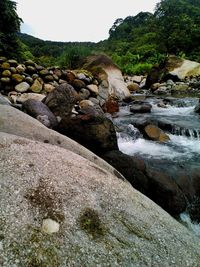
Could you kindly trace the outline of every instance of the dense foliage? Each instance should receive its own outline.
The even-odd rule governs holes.
[[[8,0],[0,0],[0,54],[10,57],[15,57],[13,58],[19,57],[19,51],[20,45],[17,38],[17,32],[19,32],[20,28],[20,24],[22,20],[19,18],[16,12],[16,2]]]
[[[83,59],[87,56],[96,53],[105,53],[111,56],[115,63],[122,69],[124,73],[133,74],[147,73],[155,63],[159,63],[164,59],[167,54],[174,54],[179,56],[183,56],[192,60],[200,61],[200,0],[161,0],[156,6],[154,14],[147,12],[141,12],[135,16],[129,16],[124,19],[118,18],[114,23],[109,32],[109,39],[98,43],[82,42],[84,43],[72,42],[65,43],[61,42],[44,41],[34,37],[24,34],[19,34],[19,42],[16,44],[15,34],[19,29],[20,21],[16,13],[16,6],[15,2],[7,0],[0,1],[0,49],[5,53],[13,53],[17,44],[20,44],[21,50],[21,54],[22,59],[33,58],[40,64],[47,65],[58,65],[65,66],[69,68],[75,68],[82,63]],[[13,43],[13,37],[15,42]]]

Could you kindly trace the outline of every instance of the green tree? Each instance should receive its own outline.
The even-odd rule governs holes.
[[[19,48],[20,48],[19,44],[17,40],[17,34],[20,30],[20,24],[22,21],[17,14],[16,9],[16,2],[8,0],[0,0],[0,54],[10,57],[16,58],[19,57]]]

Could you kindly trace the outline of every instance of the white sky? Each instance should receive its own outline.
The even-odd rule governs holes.
[[[139,1],[130,0],[78,0],[14,0],[18,3],[17,10],[18,15],[23,19],[24,23],[21,28],[21,31],[42,39],[44,40],[65,41],[90,41],[97,42],[108,38],[108,34],[109,30],[117,18],[124,18],[128,16],[134,16],[141,11],[146,11],[153,12],[156,4],[161,1],[157,0],[137,0]]]

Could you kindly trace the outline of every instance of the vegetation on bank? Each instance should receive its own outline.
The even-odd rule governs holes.
[[[199,0],[162,0],[156,6],[154,13],[145,12],[141,12],[135,16],[129,16],[124,19],[118,18],[114,23],[109,32],[109,39],[98,43],[82,42],[83,43],[73,42],[68,43],[60,42],[44,41],[26,34],[17,34],[21,21],[16,12],[16,3],[9,0],[0,1],[0,54],[15,58],[19,58],[22,60],[33,59],[38,63],[46,66],[57,65],[64,66],[72,69],[82,65],[84,58],[92,54],[103,53],[111,56],[113,60],[122,70],[125,74],[145,74],[151,69],[152,65],[163,61],[167,54],[173,54],[193,60],[200,61],[200,4]]]

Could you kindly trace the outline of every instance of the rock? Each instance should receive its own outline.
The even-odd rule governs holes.
[[[117,100],[111,96],[110,96],[103,106],[102,107],[103,111],[104,109],[105,114],[106,112],[112,114],[118,112],[119,112],[119,104]]]
[[[200,74],[200,63],[197,62],[184,59],[181,59],[175,56],[169,56],[166,61],[165,67],[166,71],[165,70],[166,74],[165,77],[169,77],[169,75],[176,77],[181,80],[186,78],[187,77],[194,76],[192,77],[199,76]]]
[[[10,70],[12,74],[16,74],[17,72],[16,68],[14,67],[10,67]]]
[[[54,79],[53,75],[47,75],[44,77],[44,81],[47,82],[53,82],[54,80]]]
[[[59,116],[61,118],[72,115],[71,114],[71,112],[74,105],[79,99],[79,97],[77,93],[72,86],[66,83],[60,85],[47,95],[47,96],[44,101],[44,102],[55,115],[55,116]]]
[[[83,108],[81,109],[86,108],[89,106],[94,106],[94,103],[92,101],[88,100],[81,100],[79,104],[80,108]]]
[[[33,84],[33,79],[29,76],[25,78],[25,81],[30,84]]]
[[[11,67],[17,67],[18,63],[16,60],[10,59],[7,61],[9,63]]]
[[[130,111],[134,113],[149,113],[151,112],[151,108],[152,108],[151,104],[145,103],[141,103],[143,104],[134,104],[130,106]]]
[[[18,74],[12,74],[12,80],[16,83],[21,83],[24,79],[24,77],[22,75]]]
[[[98,165],[99,167],[104,168],[108,171],[113,174],[117,172],[116,170],[103,160],[84,147],[72,140],[67,137],[62,135],[57,132],[47,128],[35,119],[24,113],[12,107],[8,106],[0,105],[0,115],[1,113],[0,122],[0,131],[18,135],[19,136],[28,138],[32,140],[48,143],[53,145],[58,146],[71,151],[85,158]],[[25,93],[20,96],[29,95],[33,95],[33,93]],[[43,95],[35,94],[34,95],[42,96]]]
[[[39,71],[39,73],[41,76],[45,76],[49,75],[49,71],[46,69],[41,69],[43,70]]]
[[[12,74],[10,70],[5,70],[2,72],[2,76],[7,77],[11,77]]]
[[[42,231],[48,234],[50,234],[58,232],[60,227],[59,223],[58,223],[55,221],[51,219],[45,219],[44,221],[43,219],[42,227]]]
[[[30,87],[30,85],[26,82],[22,82],[20,83],[15,86],[15,90],[18,92],[23,93],[28,91]]]
[[[94,95],[97,96],[99,93],[98,86],[94,84],[90,84],[85,87]]]
[[[23,74],[25,71],[25,66],[21,65],[18,65],[16,68],[16,69],[19,74]]]
[[[63,134],[69,137],[86,147],[97,155],[101,155],[111,150],[118,150],[117,139],[115,129],[113,123],[108,119],[104,115],[100,110],[95,109],[95,106],[90,106],[81,110],[84,115],[79,115],[75,118],[63,118],[58,127],[58,131]]]
[[[151,88],[151,87],[154,83],[158,83],[159,82],[162,75],[161,72],[162,72],[159,67],[158,65],[154,65],[151,70],[147,77],[145,87],[147,88]]]
[[[71,84],[74,88],[75,90],[80,91],[83,87],[84,89],[86,85],[85,84],[82,80],[76,79],[74,79]]]
[[[54,75],[56,75],[59,79],[62,75],[62,71],[59,69],[54,69],[53,71]]]
[[[82,88],[79,92],[78,94],[80,99],[83,100],[88,99],[90,95],[90,91],[84,88]]]
[[[107,81],[108,85],[107,92],[108,90],[108,95],[114,95],[120,99],[121,100],[131,95],[125,83],[121,72],[118,67],[114,64],[110,58],[104,55],[99,55],[97,56],[92,56],[87,59],[87,63],[85,65],[87,70],[89,70],[94,76],[96,78],[102,83],[103,80]],[[101,90],[99,90],[99,94],[101,97]],[[102,87],[106,88],[105,86]],[[101,98],[105,99],[104,97]]]
[[[96,98],[92,97],[89,97],[88,101],[89,100],[96,105],[100,105],[100,101]]]
[[[7,58],[2,56],[0,56],[0,64],[1,64],[6,61],[7,61]]]
[[[11,102],[5,97],[0,93],[0,105],[11,105]]]
[[[33,66],[26,66],[26,72],[29,74],[34,74],[36,72],[36,68]]]
[[[0,79],[2,83],[9,84],[11,81],[12,80],[8,77],[3,77]]]
[[[195,112],[200,114],[200,100],[199,98],[199,102],[196,106],[194,110]]]
[[[23,103],[23,108],[28,114],[37,119],[39,119],[40,122],[44,122],[44,125],[49,128],[56,128],[57,124],[58,124],[57,120],[55,116],[45,104],[40,101],[33,99],[29,99],[24,102]],[[40,117],[42,116],[47,116],[45,117]]]
[[[189,84],[183,83],[176,83],[173,87],[174,90],[179,90],[177,91],[182,90],[184,91],[185,89],[185,91],[189,89]]]
[[[162,85],[155,91],[154,90],[154,94],[161,95],[166,95],[172,90],[168,90],[170,89],[166,86]]]
[[[153,92],[157,90],[158,89],[160,89],[158,88],[162,85],[161,84],[157,82],[158,83],[153,83],[151,86],[151,91],[153,91]]]
[[[3,62],[1,65],[1,69],[5,70],[9,70],[10,68],[10,64],[7,62]]]
[[[41,92],[43,88],[43,84],[41,80],[38,78],[37,79],[36,78],[30,88],[31,91],[35,93],[40,93]]]
[[[48,92],[52,92],[55,88],[56,87],[50,84],[44,84],[44,91],[50,93]]]
[[[33,81],[34,80],[39,78],[39,75],[37,74],[33,74],[32,77]]]
[[[129,83],[127,87],[130,92],[138,92],[140,89],[139,85],[136,83],[130,83],[130,85]]]
[[[147,137],[151,140],[155,141],[164,142],[170,140],[169,136],[166,134],[160,129],[157,126],[153,125],[147,125],[144,129],[144,131]]]
[[[46,96],[42,94],[32,93],[25,93],[21,94],[17,94],[15,97],[15,101],[18,103],[23,103],[27,100],[30,99],[39,100],[37,101],[42,101]],[[12,96],[12,94],[10,94],[10,98],[13,99]]]
[[[71,71],[65,71],[67,72],[62,71],[62,75],[61,78],[66,79],[67,82],[72,83],[75,78],[76,78],[75,74]]]
[[[134,189],[127,183],[87,160],[74,153],[58,147],[2,133],[0,137],[0,170],[1,174],[0,185],[2,189],[0,201],[0,213],[2,222],[1,233],[3,237],[2,243],[1,260],[3,267],[40,266],[54,267],[59,266],[86,266],[90,267],[97,266],[151,266],[160,266],[164,267],[179,266],[198,267],[200,258],[199,239],[150,200]],[[49,218],[60,225],[59,230],[50,235],[41,231],[41,222]]]
[[[25,60],[25,65],[27,66],[31,66],[35,67],[36,64],[31,60],[27,60],[26,62]]]

